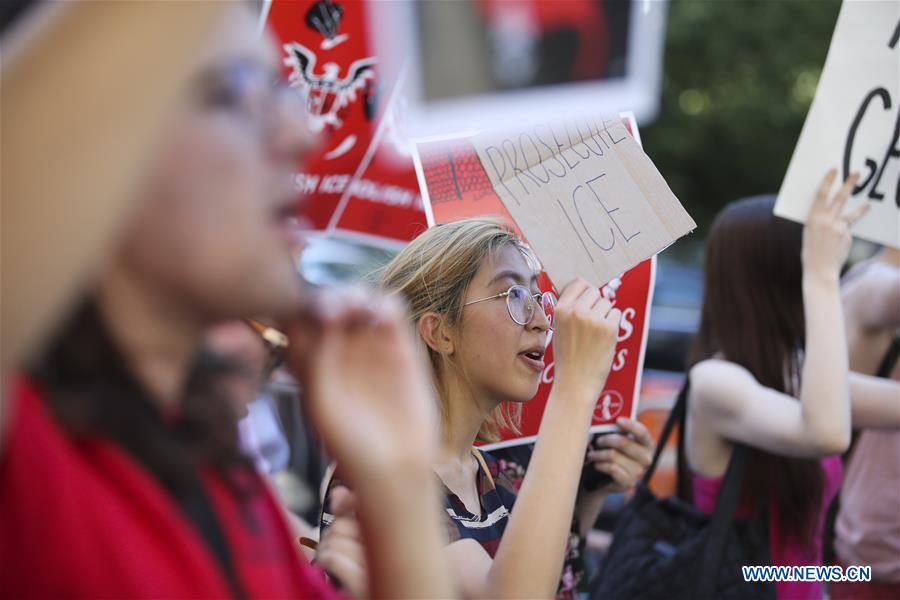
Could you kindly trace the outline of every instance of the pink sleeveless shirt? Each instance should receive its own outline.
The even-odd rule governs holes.
[[[815,553],[811,555],[794,541],[785,539],[781,534],[779,515],[779,507],[772,501],[769,505],[769,533],[771,564],[775,566],[821,565],[822,559],[821,537],[825,514],[830,503],[839,489],[842,475],[842,464],[839,455],[820,460],[825,476],[825,486],[822,505],[820,509],[818,531],[815,542]],[[692,474],[694,504],[701,510],[709,514],[713,511],[722,482],[722,477],[708,477]],[[776,582],[776,593],[778,599],[803,600],[821,599],[823,595],[822,584],[817,582]],[[752,509],[748,502],[741,501],[735,515],[742,518],[749,517],[752,513]]]

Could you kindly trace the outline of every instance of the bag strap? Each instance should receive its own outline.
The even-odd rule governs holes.
[[[176,491],[167,488],[165,484],[149,466],[148,469],[168,492],[189,522],[193,525],[211,552],[234,597],[240,599],[248,597],[234,569],[234,564],[228,544],[214,507],[201,478],[198,467],[194,465],[190,470],[190,477],[185,486]],[[166,426],[158,412],[144,401],[138,404],[143,412],[143,417],[149,428],[155,429],[154,434],[160,438],[167,438],[169,444],[180,444],[184,443],[179,431],[170,427]]]
[[[742,444],[735,444],[728,464],[711,518],[707,536],[702,552],[697,583],[696,598],[714,597],[719,569],[733,518],[740,499],[745,468],[750,450]],[[643,485],[647,486],[654,473],[663,450],[676,424],[680,425],[681,442],[684,438],[684,428],[686,419],[687,397],[691,386],[687,375],[661,433],[651,464],[648,468],[643,479]]]
[[[673,429],[676,423],[683,422],[689,385],[689,380],[686,378],[677,396],[676,401],[671,410],[659,438],[650,466],[646,470],[642,482],[644,486],[648,485],[656,469],[659,460]]]
[[[183,513],[194,525],[212,552],[235,598],[243,599],[247,597],[236,575],[231,554],[226,541],[224,533],[216,516],[214,507],[199,477],[195,472],[197,478],[190,491],[177,497],[177,501]]]
[[[486,475],[492,486],[492,487],[496,488],[496,484],[484,458],[481,451],[477,448],[473,448],[473,453],[478,462]]]
[[[889,378],[900,355],[900,334],[895,334],[891,343],[876,373],[876,377]]]
[[[733,520],[740,498],[745,468],[750,449],[741,444],[735,444],[717,499],[711,518],[706,541],[704,545],[697,582],[696,597],[703,598],[714,597],[721,563]]]
[[[743,480],[750,450],[746,445],[735,443],[720,487],[715,506],[711,515],[698,569],[696,583],[695,596],[701,598],[715,597],[719,572],[725,549],[743,489]],[[682,433],[679,440],[679,463],[682,467],[679,471],[679,487],[683,489],[691,488],[688,481],[680,481],[680,477],[689,475],[684,448],[687,392],[690,380],[686,380],[684,387],[684,400],[679,414]]]

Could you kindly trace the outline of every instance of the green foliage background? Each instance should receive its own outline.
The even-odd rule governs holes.
[[[642,128],[643,145],[679,199],[698,223],[698,232],[673,248],[678,254],[694,254],[713,217],[722,206],[741,197],[778,191],[818,82],[840,6],[839,0],[674,0],[669,3],[661,107],[656,121]]]

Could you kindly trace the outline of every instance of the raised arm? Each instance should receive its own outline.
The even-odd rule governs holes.
[[[598,289],[578,279],[564,290],[554,313],[554,348],[556,379],[541,422],[538,439],[523,483],[495,558],[491,561],[486,552],[473,540],[456,541],[446,549],[456,574],[463,578],[467,596],[549,598],[556,592],[561,572],[594,405],[609,372],[621,313],[601,296]]]
[[[876,262],[867,268],[866,272],[859,275],[858,279],[848,283],[844,291],[844,305],[848,320],[853,322],[866,331],[882,331],[900,328],[900,266]]]
[[[369,595],[376,598],[433,597],[445,598],[454,596],[441,551],[444,543],[436,509],[440,502],[431,466],[437,449],[437,424],[428,389],[425,367],[417,358],[403,311],[390,299],[370,298],[361,293],[349,298],[330,297],[319,302],[316,322],[299,323],[290,328],[293,363],[303,381],[305,406],[329,451],[341,466],[343,475],[353,487],[368,571]]]
[[[863,429],[900,429],[900,383],[893,380],[851,372],[849,377],[851,400],[852,423],[854,428]]]
[[[612,479],[609,483],[593,491],[580,490],[575,510],[579,527],[578,533],[583,538],[587,536],[597,519],[607,496],[615,492],[626,492],[632,488],[643,475],[646,468],[650,465],[655,447],[655,443],[649,431],[640,421],[621,417],[616,420],[620,432],[596,436],[588,448],[587,460],[589,465],[597,471],[608,475]]]
[[[690,372],[691,388],[690,409],[695,420],[704,423],[723,438],[785,456],[811,458],[840,453],[846,450],[850,440],[849,405],[846,390],[837,390],[827,398],[813,398],[810,394],[805,395],[806,407],[804,411],[804,394],[799,402],[793,397],[759,384],[752,374],[742,366],[723,360],[710,359],[695,365]],[[818,407],[833,420],[833,427],[822,426],[808,418],[809,413]]]
[[[844,217],[842,210],[857,177],[851,175],[830,202],[828,196],[836,174],[831,170],[822,181],[804,229],[802,258],[804,267],[802,284],[806,330],[806,348],[799,401],[787,395],[760,385],[745,368],[722,360],[707,360],[695,365],[690,374],[692,387],[692,413],[724,438],[788,456],[813,457],[842,453],[850,442],[850,410],[847,354],[839,287],[839,270],[846,258],[851,240],[849,224],[864,213],[866,204]]]

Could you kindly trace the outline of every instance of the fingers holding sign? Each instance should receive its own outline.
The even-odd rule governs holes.
[[[622,312],[613,306],[611,302],[602,296],[599,290],[578,277],[564,289],[554,310],[554,336],[553,340],[557,385],[569,387],[583,393],[575,394],[586,402],[595,402],[603,386],[610,369],[615,347]]]
[[[330,453],[342,466],[349,482],[358,490],[363,481],[375,481],[379,472],[393,470],[396,464],[410,465],[410,456],[415,457],[416,465],[427,471],[437,448],[435,408],[430,400],[426,366],[417,354],[405,310],[396,298],[380,295],[360,289],[325,292],[304,319],[287,325],[286,330],[291,340],[289,362],[305,387],[304,405]]]
[[[638,421],[625,418],[620,418],[616,421],[622,432],[598,436],[594,441],[587,454],[588,461],[592,463],[595,470],[608,474],[614,480],[601,491],[607,492],[619,492],[626,491],[635,485],[651,462],[654,445],[651,435],[645,426]]]
[[[839,275],[841,267],[846,260],[852,239],[850,229],[853,223],[864,215],[870,206],[865,202],[845,214],[844,208],[859,177],[858,173],[851,174],[832,197],[831,192],[837,173],[833,168],[823,178],[818,189],[803,232],[803,258],[804,270],[807,275],[821,276],[831,280],[836,279]]]
[[[366,597],[368,589],[368,575],[360,525],[355,515],[355,496],[345,487],[335,487],[331,493],[330,499],[334,521],[323,531],[316,553],[316,560],[320,567],[340,583],[345,592],[356,598]]]

